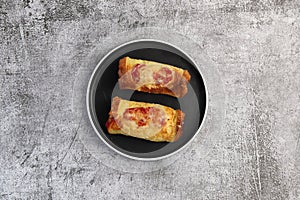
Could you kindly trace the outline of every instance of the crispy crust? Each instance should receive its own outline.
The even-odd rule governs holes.
[[[191,78],[191,76],[187,70],[184,70],[183,75],[184,78],[189,82]]]
[[[120,128],[115,120],[113,116],[117,113],[118,107],[121,100],[119,97],[115,97],[112,102],[111,107],[111,111],[109,113],[109,117],[106,123],[106,127],[109,133],[114,134],[116,134],[119,130],[120,132]]]
[[[127,62],[128,58],[129,57],[125,57],[119,60],[119,69],[118,73],[119,77],[120,77],[126,73],[128,70],[129,72],[128,66],[127,68],[128,60]]]
[[[121,99],[122,98],[116,97],[114,97],[112,101],[111,108],[111,113],[109,114],[113,115],[117,113],[118,109]]]
[[[176,134],[174,138],[174,141],[177,141],[181,136],[183,132],[183,127],[185,115],[181,110],[176,110],[177,117],[176,130]]]
[[[142,134],[140,138],[156,142],[173,142],[178,140],[182,134],[183,130],[184,116],[186,115],[180,110],[175,110],[171,108],[166,106],[162,106],[163,109],[168,119],[166,124],[161,128],[159,132],[155,133],[152,137],[144,138]],[[146,103],[142,102],[127,101],[122,99],[118,97],[114,97],[112,103],[111,110],[109,113],[109,117],[106,123],[106,125],[107,129],[110,134],[121,134],[129,136],[134,136],[123,132],[123,130],[119,127],[120,123],[117,123],[113,116],[117,116],[118,108],[121,101],[124,101],[129,102],[128,104],[129,108],[132,103],[135,106],[140,106],[149,107],[157,105],[157,104]],[[133,137],[137,137],[139,136],[135,136]]]
[[[119,130],[120,132],[120,128],[112,116],[110,115],[106,123],[106,127],[109,133],[113,134],[117,134],[118,132]]]
[[[151,61],[134,59],[127,57],[125,57],[119,60],[119,72],[118,70],[119,78],[119,85],[120,89],[129,89],[136,90],[144,92],[159,94],[164,94],[169,95],[180,98],[184,96],[188,91],[187,87],[187,83],[190,81],[191,77],[188,71],[186,70],[169,65],[155,62]],[[165,86],[159,84],[155,84],[143,85],[141,87],[137,87],[136,83],[132,80],[130,73],[126,73],[129,71],[137,64],[156,65],[167,66],[173,71],[175,75],[172,80],[171,83]]]
[[[175,96],[176,98],[176,96],[173,91],[168,88],[164,87],[154,86],[151,87],[143,86],[138,89],[136,90],[145,92],[150,93],[159,94],[161,93],[166,94],[171,96]]]

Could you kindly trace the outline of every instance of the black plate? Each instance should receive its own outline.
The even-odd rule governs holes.
[[[146,160],[153,160],[163,158],[176,152],[181,149],[194,138],[195,134],[199,132],[200,126],[204,118],[206,110],[206,92],[203,79],[196,65],[187,55],[177,48],[172,45],[160,41],[148,40],[138,40],[123,45],[113,50],[102,59],[97,66],[90,80],[87,95],[87,106],[90,119],[95,130],[100,138],[111,148],[122,155],[132,158]],[[153,103],[157,103],[171,107],[175,109],[181,109],[186,115],[184,123],[183,133],[179,140],[173,143],[161,142],[154,142],[121,135],[112,135],[108,133],[105,125],[111,106],[111,100],[115,95],[128,100],[139,101]],[[191,80],[188,86],[188,93],[182,98],[175,98],[167,95],[151,94],[128,90],[120,90],[118,86],[118,65],[119,59],[126,56],[135,58],[155,61],[172,65],[188,70],[191,75]]]

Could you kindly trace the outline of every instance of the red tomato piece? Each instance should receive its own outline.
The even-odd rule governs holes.
[[[151,121],[156,125],[160,127],[164,125],[165,123],[165,114],[161,109],[152,107],[145,107],[147,108],[141,107],[136,107],[134,108],[128,108],[123,114],[124,119],[132,121],[136,121],[135,122],[139,127],[144,126],[145,126]]]

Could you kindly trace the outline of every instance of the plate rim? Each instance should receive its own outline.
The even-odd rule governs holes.
[[[196,137],[200,132],[205,122],[207,117],[208,107],[208,99],[209,93],[207,87],[206,80],[201,71],[201,70],[192,57],[183,50],[175,45],[171,44],[171,43],[156,39],[135,39],[137,40],[132,40],[121,44],[111,50],[103,56],[96,66],[89,80],[86,95],[86,107],[88,114],[89,120],[94,130],[100,139],[111,149],[115,152],[123,156],[134,160],[143,161],[155,161],[164,159],[172,156],[178,153],[187,147]],[[90,101],[91,85],[95,75],[104,60],[110,55],[117,50],[123,47],[138,42],[155,42],[165,44],[170,46],[178,50],[184,54],[192,63],[197,69],[197,70],[200,74],[203,81],[204,87],[205,89],[206,99],[204,115],[200,125],[196,132],[189,141],[184,144],[183,146],[176,150],[168,154],[162,156],[156,157],[146,158],[129,155],[116,149],[112,146],[102,137],[94,123],[91,115],[92,115],[90,110],[91,106]]]

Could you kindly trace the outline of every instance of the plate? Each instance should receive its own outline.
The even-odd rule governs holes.
[[[204,79],[199,68],[190,56],[174,45],[162,41],[150,39],[142,39],[128,42],[110,51],[98,64],[93,72],[88,85],[86,100],[88,113],[90,121],[96,133],[103,142],[114,151],[126,157],[138,160],[158,160],[172,155],[180,151],[190,143],[200,131],[202,125],[206,115],[207,105],[207,92]],[[111,106],[111,100],[115,95],[128,100],[155,103],[168,106],[174,109],[181,109],[185,114],[183,133],[177,142],[153,142],[123,135],[115,135],[109,134],[105,126]],[[129,90],[120,90],[118,84],[118,64],[119,60],[126,56],[138,59],[149,60],[172,65],[188,70],[191,75],[191,79],[188,85],[188,92],[183,98],[177,98],[166,95],[152,94]]]

